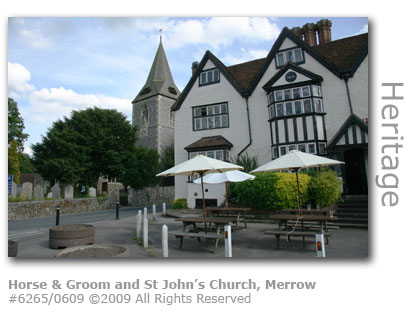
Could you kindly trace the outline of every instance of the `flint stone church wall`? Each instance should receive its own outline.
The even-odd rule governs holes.
[[[163,203],[169,204],[174,201],[175,187],[173,186],[166,187],[148,187],[140,190],[132,189],[128,189],[128,204],[133,207],[148,205],[160,205]]]
[[[8,203],[8,219],[9,221],[44,217],[55,216],[56,212],[56,206],[60,206],[60,215],[85,212],[90,212],[113,209],[115,208],[116,202],[119,198],[118,192],[111,192],[104,201],[100,203],[96,198],[74,199],[53,200],[35,201],[11,202]]]

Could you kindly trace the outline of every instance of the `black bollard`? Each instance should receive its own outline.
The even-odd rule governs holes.
[[[60,206],[56,206],[56,223],[57,227],[59,225],[60,217]]]
[[[119,201],[116,201],[116,220],[119,220]]]

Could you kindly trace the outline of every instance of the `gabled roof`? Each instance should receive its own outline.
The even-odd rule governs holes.
[[[318,75],[295,64],[288,62],[280,69],[280,71],[275,74],[263,87],[263,89],[267,91],[271,91],[271,87],[285,74],[289,71],[287,70],[292,70],[297,73],[301,74],[307,77],[311,81],[315,83],[319,83],[323,81],[323,78],[319,75]]]
[[[364,34],[351,37],[341,39],[313,47],[312,49],[327,60],[333,67],[341,73],[346,72],[353,74],[361,61],[365,57],[368,52],[368,33]]]
[[[180,92],[174,82],[170,69],[163,46],[161,41],[156,53],[149,75],[145,84],[141,90],[132,102],[133,103],[160,94],[168,97],[173,99],[177,99],[180,94]]]
[[[357,116],[355,114],[351,114],[343,124],[338,131],[327,145],[327,150],[330,151],[336,147],[338,143],[341,139],[346,133],[350,127],[354,125],[360,128],[363,132],[368,133],[368,127],[367,123],[366,123]]]
[[[233,147],[233,144],[229,142],[229,141],[220,135],[216,136],[204,137],[184,148],[189,151],[197,150],[200,150],[212,148],[217,148],[224,147],[230,149]]]
[[[210,51],[206,51],[196,71],[193,75],[180,96],[172,107],[173,112],[178,110],[195,82],[207,61],[211,60],[219,69],[236,90],[243,96],[250,96],[254,90],[286,38],[291,40],[337,76],[341,78],[352,76],[368,53],[368,34],[363,34],[334,41],[324,44],[311,47],[286,27],[285,27],[280,34],[266,58],[259,59],[227,67],[216,57]]]

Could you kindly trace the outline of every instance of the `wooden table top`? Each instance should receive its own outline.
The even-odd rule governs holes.
[[[303,208],[302,211],[303,214],[329,214],[330,210],[326,208],[327,209],[307,209]],[[281,212],[288,213],[298,213],[299,211],[299,209],[281,209]]]
[[[198,222],[216,223],[225,224],[236,221],[236,218],[232,218],[212,217],[185,217],[183,218],[178,218],[174,220],[176,221],[189,222],[193,223]]]
[[[298,214],[273,214],[275,215],[270,215],[269,218],[273,220],[298,220],[296,219],[307,221],[329,221],[336,220],[339,219],[335,216],[331,217],[332,216],[322,215],[314,215],[308,214],[301,216],[296,215]]]
[[[206,208],[207,211],[243,211],[241,212],[247,211],[251,211],[251,208],[247,208],[231,207],[216,207],[218,208],[213,207],[211,208]]]

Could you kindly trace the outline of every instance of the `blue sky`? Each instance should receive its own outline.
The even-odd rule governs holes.
[[[235,17],[179,18],[175,17],[103,18],[20,18],[14,17],[8,19],[8,96],[15,100],[25,121],[26,131],[30,136],[25,146],[26,152],[31,153],[31,144],[39,142],[55,120],[70,116],[71,110],[79,110],[96,105],[103,108],[114,108],[122,112],[131,120],[132,107],[131,102],[145,83],[159,43],[159,29],[162,29],[163,44],[176,85],[182,91],[191,75],[191,62],[200,61],[206,50],[211,50],[225,65],[232,65],[266,56],[283,27],[303,26],[306,22],[316,22],[322,18],[329,18],[332,22],[332,40],[368,32],[368,18],[314,17],[305,18]]]

